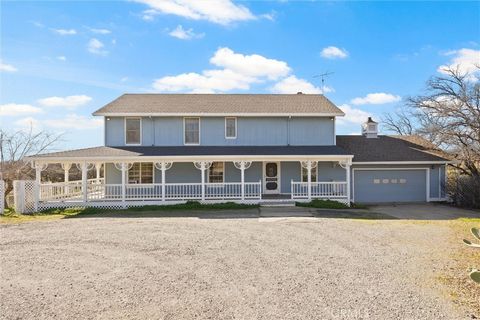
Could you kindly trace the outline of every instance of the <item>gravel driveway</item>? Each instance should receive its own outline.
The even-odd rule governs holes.
[[[447,238],[448,228],[438,224],[414,223],[392,220],[365,221],[300,217],[294,218],[260,218],[247,216],[240,219],[165,218],[89,217],[1,226],[0,253],[0,317],[6,319],[192,319],[466,319],[464,311],[455,309],[438,287],[430,271],[440,264],[451,247],[441,240]]]

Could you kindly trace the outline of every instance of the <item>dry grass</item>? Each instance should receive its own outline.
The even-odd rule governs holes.
[[[466,306],[477,318],[480,317],[480,286],[472,281],[468,275],[471,269],[476,268],[480,268],[480,250],[468,247],[462,243],[462,239],[467,239],[472,240],[473,236],[469,233],[471,228],[480,226],[480,219],[474,219],[462,218],[457,220],[446,222],[451,228],[452,232],[450,241],[454,243],[458,243],[458,250],[453,251],[449,261],[446,264],[445,273],[438,277],[447,287],[449,297],[458,305]]]

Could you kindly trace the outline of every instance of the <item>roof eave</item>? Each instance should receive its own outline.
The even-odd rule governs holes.
[[[314,117],[342,117],[346,114],[342,112],[332,113],[267,113],[269,112],[261,113],[200,113],[196,112],[188,113],[176,113],[142,112],[136,113],[114,112],[101,112],[97,111],[92,114],[94,116],[101,116],[124,117],[147,117],[151,116],[160,117],[168,117],[177,116],[181,117],[190,116],[213,117],[226,116],[249,117]]]

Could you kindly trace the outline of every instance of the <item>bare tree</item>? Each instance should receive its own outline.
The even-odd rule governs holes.
[[[0,179],[4,180],[6,184],[5,197],[13,190],[13,180],[32,178],[34,174],[32,169],[29,164],[23,161],[24,157],[39,154],[50,150],[61,139],[62,135],[43,131],[35,132],[32,126],[27,130],[20,130],[10,133],[0,129]]]
[[[392,115],[384,116],[383,121],[386,129],[401,135],[417,134],[430,141],[437,147],[447,151],[458,161],[452,165],[462,174],[471,177],[473,182],[473,188],[479,188],[471,192],[480,194],[480,83],[472,80],[472,73],[464,73],[457,69],[444,70],[445,75],[432,77],[427,83],[425,94],[408,98],[406,107]],[[480,206],[480,201],[477,197],[475,206]]]

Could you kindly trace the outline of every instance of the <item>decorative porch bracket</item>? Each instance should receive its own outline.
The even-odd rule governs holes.
[[[36,176],[34,190],[35,198],[34,209],[36,213],[38,210],[38,206],[40,199],[40,192],[41,176],[41,172],[45,170],[48,166],[48,163],[34,162],[32,161],[30,164],[33,169],[34,167]]]
[[[205,200],[205,171],[211,167],[212,162],[210,161],[202,161],[198,162],[194,162],[194,166],[198,169],[201,170],[201,197],[202,201]]]
[[[156,169],[161,170],[162,176],[161,184],[162,194],[162,201],[164,202],[166,199],[165,192],[166,190],[165,185],[166,181],[165,176],[165,172],[171,168],[173,164],[173,162],[168,162],[164,161],[162,162],[155,162],[154,165]]]
[[[116,169],[121,171],[122,181],[122,199],[123,207],[126,208],[126,202],[125,204],[126,198],[126,172],[132,168],[133,167],[133,163],[130,163],[122,162],[120,163],[114,163],[114,165]]]
[[[351,172],[350,168],[351,168],[352,161],[350,158],[349,160],[339,161],[339,165],[346,170],[346,174],[347,190],[347,202],[350,207],[351,193],[351,188],[350,183],[351,185]]]
[[[312,190],[311,171],[317,167],[318,163],[317,161],[309,160],[305,161],[301,161],[301,167],[307,170],[307,174],[308,180],[307,179],[308,197],[309,202],[311,199]]]
[[[246,169],[250,168],[252,161],[237,161],[233,162],[234,166],[236,166],[234,167],[241,170],[241,199],[242,201],[245,200],[245,175],[244,173]]]

